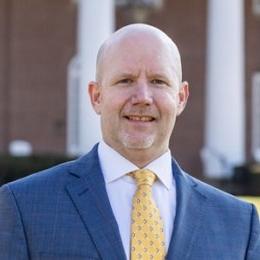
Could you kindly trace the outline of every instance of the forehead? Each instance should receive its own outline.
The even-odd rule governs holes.
[[[136,33],[132,33],[128,35],[124,35],[116,37],[106,46],[104,58],[108,58],[112,56],[119,56],[130,57],[134,54],[144,57],[145,56],[147,57],[152,54],[157,55],[162,55],[163,53],[166,55],[172,54],[173,57],[172,49],[169,42],[161,37],[156,36],[150,33],[142,32],[144,33],[138,32]]]
[[[174,67],[175,63],[178,63],[178,59],[170,42],[165,39],[149,34],[142,33],[136,33],[138,34],[133,34],[127,37],[119,37],[109,44],[104,51],[103,64],[105,66],[104,69],[111,68],[111,66],[117,66],[132,67],[134,64],[136,68],[137,66],[145,64],[151,68],[157,69],[166,66],[170,66]]]

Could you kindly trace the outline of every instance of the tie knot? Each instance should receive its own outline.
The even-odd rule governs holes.
[[[152,186],[154,182],[156,179],[156,175],[151,171],[147,169],[140,169],[142,170],[138,170],[131,173],[130,174],[135,180],[137,184],[137,186],[143,185],[147,185]]]

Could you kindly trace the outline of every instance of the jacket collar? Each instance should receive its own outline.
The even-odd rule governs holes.
[[[173,232],[168,251],[166,259],[192,259],[192,251],[193,247],[196,242],[197,237],[200,233],[200,229],[203,222],[204,217],[206,208],[205,205],[207,199],[205,195],[201,193],[197,187],[197,182],[194,181],[192,177],[186,174],[179,166],[177,162],[173,160],[172,166],[175,179],[176,183],[176,200],[177,202],[176,215],[173,228]]]
[[[112,211],[106,191],[103,175],[99,164],[97,152],[97,144],[88,154],[79,159],[70,169],[70,173],[77,178],[67,186],[67,190],[85,226],[93,240],[99,253],[102,257],[102,259],[126,259],[125,254],[120,236],[118,226]]]

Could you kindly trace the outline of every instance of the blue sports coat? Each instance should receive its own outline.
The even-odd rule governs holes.
[[[17,260],[37,259],[60,260],[93,259],[122,260],[126,259],[116,220],[112,212],[98,158],[96,145],[91,152],[75,161],[65,163],[5,185],[0,188],[0,260]],[[183,172],[173,159],[172,167],[177,189],[177,207],[173,233],[166,259],[176,260],[260,260],[260,225],[255,207],[250,204],[241,201],[198,180]]]

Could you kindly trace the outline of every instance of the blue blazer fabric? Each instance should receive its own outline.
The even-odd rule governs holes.
[[[0,259],[6,260],[23,259],[73,260],[80,259],[115,259],[122,260],[126,259],[117,223],[113,214],[106,191],[104,179],[100,166],[97,153],[97,145],[91,152],[75,161],[65,163],[11,183],[5,185],[0,188]],[[172,167],[177,189],[177,206],[173,232],[166,258],[174,260],[245,260],[260,260],[260,227],[258,215],[253,205],[243,202],[192,177],[181,170],[177,163],[173,160]]]

